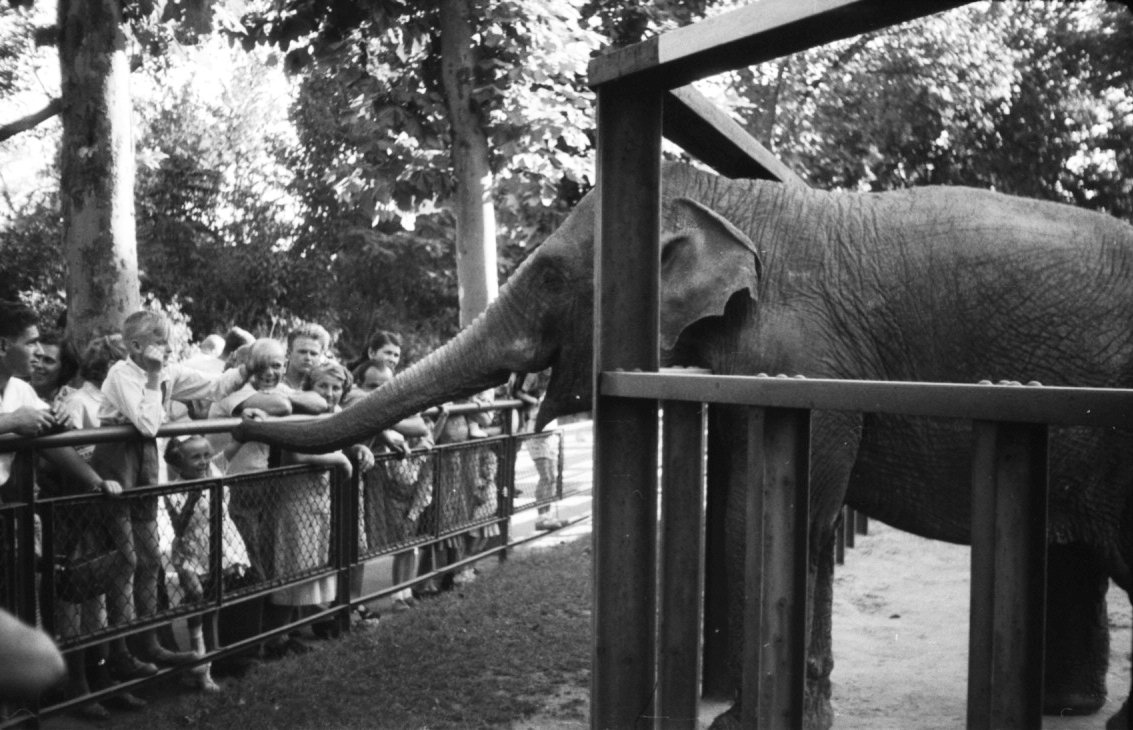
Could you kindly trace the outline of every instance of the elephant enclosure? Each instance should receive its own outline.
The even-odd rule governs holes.
[[[846,552],[846,563],[835,570],[833,623],[835,664],[832,697],[836,730],[935,730],[964,727],[966,711],[970,548],[921,538],[872,521],[869,536],[858,536],[855,548]],[[1094,716],[1069,718],[1045,717],[1043,727],[1064,730],[1103,729],[1106,719],[1116,712],[1130,688],[1131,610],[1123,591],[1112,586],[1108,595],[1111,632],[1111,652],[1107,705]]]

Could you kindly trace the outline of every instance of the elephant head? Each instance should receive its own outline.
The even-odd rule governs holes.
[[[314,423],[244,422],[236,432],[241,439],[269,442],[293,450],[312,452],[333,450],[355,442],[427,407],[465,397],[505,382],[511,372],[533,372],[552,367],[552,375],[537,421],[539,429],[557,416],[586,411],[591,407],[593,307],[593,267],[596,197],[593,191],[579,203],[563,224],[524,261],[500,292],[498,299],[477,319],[449,342],[343,413]],[[682,330],[698,319],[722,314],[729,297],[745,288],[754,299],[761,267],[759,256],[752,241],[710,205],[715,188],[707,176],[684,166],[668,165],[665,171],[665,230],[663,236],[662,341],[665,352],[672,351]]]

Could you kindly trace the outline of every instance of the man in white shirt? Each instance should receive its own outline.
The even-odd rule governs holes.
[[[43,435],[57,426],[67,426],[66,417],[53,412],[48,404],[41,400],[27,381],[30,374],[31,362],[39,336],[36,315],[29,307],[16,302],[0,301],[0,434],[27,436]],[[68,477],[87,486],[89,491],[101,491],[109,495],[121,494],[121,486],[115,480],[103,480],[70,446],[42,450],[42,454]],[[15,452],[0,452],[0,486],[4,487],[3,498],[12,501],[19,498],[18,485],[9,485]]]

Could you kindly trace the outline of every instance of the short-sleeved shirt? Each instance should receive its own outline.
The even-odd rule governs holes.
[[[10,377],[0,399],[0,413],[12,413],[26,406],[40,410],[49,410],[48,404],[39,398],[30,384],[18,378]],[[0,485],[6,484],[10,478],[12,464],[16,453],[10,452],[0,452]]]

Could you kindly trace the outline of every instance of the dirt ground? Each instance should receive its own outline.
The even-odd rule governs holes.
[[[965,727],[970,548],[926,540],[871,521],[869,535],[857,537],[855,549],[846,550],[846,562],[836,570],[833,623],[835,660],[832,692],[837,730],[935,730]],[[1105,720],[1115,713],[1130,690],[1131,608],[1124,592],[1113,585],[1108,597],[1111,631],[1111,656],[1108,680],[1109,702],[1098,714],[1088,717],[1044,718],[1043,728],[1062,730],[1104,729]]]
[[[869,535],[857,536],[855,548],[847,550],[845,565],[837,567],[833,618],[835,662],[832,691],[836,730],[947,730],[964,728],[966,711],[970,548],[923,539],[871,521]],[[1109,700],[1099,713],[1089,717],[1043,718],[1045,730],[1100,730],[1130,692],[1130,652],[1133,647],[1131,609],[1123,591],[1113,586],[1110,592],[1111,657],[1108,681]],[[563,687],[563,696],[550,699],[547,712],[513,725],[511,730],[586,730],[588,723],[565,719],[555,711],[566,699],[587,701],[585,690]],[[707,702],[700,708],[702,729],[727,706]]]

